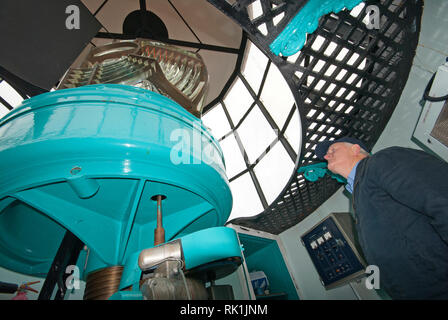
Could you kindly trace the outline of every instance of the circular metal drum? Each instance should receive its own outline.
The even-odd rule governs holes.
[[[27,100],[19,107],[0,120],[0,266],[22,273],[42,276],[47,273],[66,229],[76,235],[90,250],[87,272],[113,265],[123,265],[129,255],[154,245],[154,230],[156,226],[157,206],[154,196],[163,195],[163,221],[166,241],[203,229],[222,225],[226,222],[232,207],[232,198],[226,175],[222,152],[217,142],[207,131],[202,122],[176,103],[161,95],[142,89],[123,85],[109,84],[87,86],[50,92]]]

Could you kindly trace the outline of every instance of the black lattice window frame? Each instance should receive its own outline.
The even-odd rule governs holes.
[[[277,143],[281,143],[290,158],[297,168],[298,161],[298,154],[294,149],[286,138],[285,133],[297,108],[295,104],[292,105],[284,123],[281,129],[269,113],[261,98],[264,86],[272,64],[272,60],[268,60],[262,76],[261,83],[256,93],[241,71],[241,63],[239,64],[234,77],[229,80],[229,83],[233,84],[239,79],[249,93],[253,100],[250,106],[236,124],[233,121],[227,108],[225,101],[225,94],[230,88],[225,89],[221,95],[213,102],[203,109],[209,111],[215,104],[221,104],[227,120],[231,129],[221,137],[217,137],[219,142],[233,134],[245,164],[245,169],[228,178],[230,183],[249,172],[251,179],[261,203],[264,209],[268,208],[270,204],[268,202],[255,172],[255,167],[271,150]],[[270,142],[266,149],[255,160],[251,162],[248,156],[238,132],[238,129],[252,110],[257,107],[259,109],[271,127],[277,134],[274,140]]]
[[[372,4],[379,6],[382,19],[380,30],[368,30],[362,22],[366,13],[353,17],[346,10],[320,18],[318,30],[309,36],[297,60],[292,63],[286,58],[273,55],[268,46],[307,1],[295,1],[294,8],[292,2],[284,1],[260,0],[264,14],[251,22],[246,10],[255,0],[232,1],[218,0],[207,0],[236,21],[248,35],[252,42],[260,48],[281,71],[289,85],[299,108],[302,120],[302,142],[300,166],[317,163],[313,153],[316,143],[324,137],[318,133],[319,128],[330,123],[336,128],[330,133],[325,135],[326,139],[333,139],[345,135],[350,135],[364,141],[368,147],[372,147],[384,129],[399,99],[407,79],[417,44],[423,5],[421,0],[403,0],[396,6],[394,0],[372,1],[365,1],[365,7]],[[356,32],[364,34],[358,41],[348,45],[354,51],[360,51],[357,45],[363,39],[367,39],[365,52],[361,52],[356,62],[360,63],[364,58],[368,59],[363,75],[353,80],[353,84],[362,81],[359,93],[357,86],[355,91],[357,106],[344,115],[347,110],[347,106],[336,113],[332,113],[322,121],[317,121],[320,113],[330,109],[328,104],[318,105],[319,98],[314,97],[313,106],[305,103],[311,89],[302,85],[309,74],[298,80],[295,74],[298,66],[306,55],[316,54],[311,48],[313,42],[323,29],[328,17],[338,17],[339,26],[344,22],[344,18],[348,18],[352,23],[348,32],[343,33],[345,37],[337,38],[335,31],[330,37],[341,45],[347,46],[346,38],[355,37]],[[303,220],[339,189],[342,185],[327,176],[315,182],[306,181],[302,173],[292,176],[283,193],[266,209],[256,217],[235,219],[233,223],[274,234],[278,234]],[[285,12],[286,16],[276,25],[270,22],[274,16],[271,9],[273,4],[283,7],[275,12]],[[268,33],[264,36],[257,27],[262,23],[266,23]],[[302,71],[309,72],[318,60],[314,58]],[[315,117],[305,117],[313,107],[317,110]],[[351,90],[346,90],[338,100],[342,103]],[[346,86],[345,80],[350,76],[349,72],[339,81]],[[347,55],[341,62],[346,62],[351,58]],[[332,54],[335,58],[340,51]],[[379,75],[379,79],[375,78],[371,75]],[[396,26],[394,31],[391,26]],[[311,140],[314,135],[318,136]]]

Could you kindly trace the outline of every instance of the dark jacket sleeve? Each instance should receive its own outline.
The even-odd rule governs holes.
[[[19,285],[10,283],[2,282],[0,280],[0,293],[15,293],[17,291],[18,287],[18,286]]]
[[[448,244],[448,163],[437,158],[422,151],[412,149],[396,147],[392,147],[378,152],[372,157],[372,164],[375,170],[376,174],[377,185],[385,190],[394,199],[420,213],[429,216],[432,224],[443,240]]]

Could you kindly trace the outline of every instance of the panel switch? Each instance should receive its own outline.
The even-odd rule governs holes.
[[[328,240],[332,238],[332,236],[330,232],[326,232],[324,235],[325,240]]]

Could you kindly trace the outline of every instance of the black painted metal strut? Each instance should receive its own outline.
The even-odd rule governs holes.
[[[67,288],[66,285],[66,281],[70,274],[66,272],[68,266],[75,265],[78,259],[80,252],[85,244],[80,240],[68,230],[67,230],[65,235],[57,252],[54,259],[39,295],[38,300],[51,300],[56,286],[58,287],[53,300],[63,300],[65,296]]]

